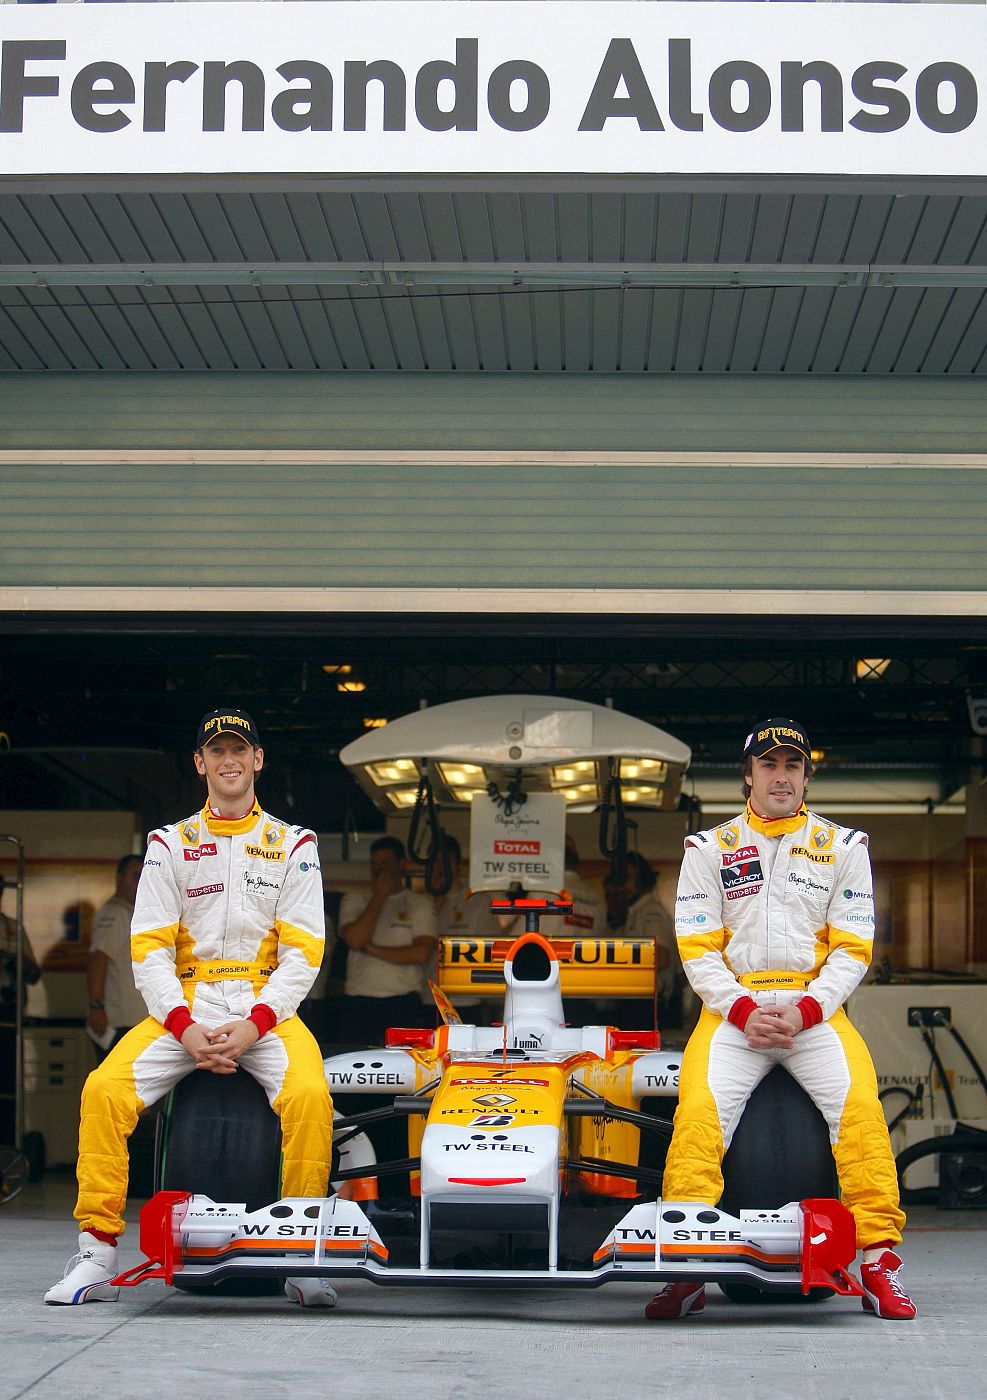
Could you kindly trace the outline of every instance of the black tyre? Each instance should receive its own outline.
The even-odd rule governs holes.
[[[244,1069],[231,1076],[193,1072],[174,1088],[159,1121],[155,1166],[155,1189],[183,1190],[207,1195],[216,1201],[244,1201],[250,1211],[275,1201],[280,1193],[280,1124],[260,1085]],[[281,1280],[229,1280],[213,1285],[197,1285],[175,1279],[175,1286],[184,1291],[206,1291],[227,1296],[267,1296],[281,1291]]]
[[[779,1065],[764,1078],[748,1103],[723,1164],[724,1185],[723,1208],[733,1215],[744,1209],[772,1209],[808,1197],[837,1197],[838,1182],[827,1125],[817,1107],[797,1082]],[[814,1289],[808,1294],[771,1292],[740,1280],[731,1280],[718,1285],[733,1302],[764,1303],[784,1301],[820,1301],[832,1295],[825,1289]]]

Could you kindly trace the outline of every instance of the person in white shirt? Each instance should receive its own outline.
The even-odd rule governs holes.
[[[503,932],[500,921],[490,910],[491,894],[486,890],[471,895],[462,878],[462,856],[460,844],[455,837],[444,833],[443,840],[449,860],[452,878],[450,890],[438,900],[438,938],[455,937],[503,938]],[[470,1012],[464,1019],[477,1020],[482,1003],[481,996],[457,995],[453,998],[457,1010]],[[427,977],[437,982],[438,943],[436,953],[426,970]],[[426,984],[423,1000],[431,1011],[433,1001]]]
[[[606,901],[602,891],[585,880],[579,872],[581,863],[578,850],[572,838],[567,836],[565,845],[564,866],[565,887],[573,901],[573,913],[563,918],[561,922],[565,927],[564,933],[560,930],[559,936],[572,937],[571,931],[577,929],[586,935],[601,936],[606,932],[607,918]]]
[[[548,937],[570,939],[581,934],[587,936],[601,936],[607,931],[607,905],[603,892],[583,878],[579,872],[581,863],[578,850],[572,837],[566,835],[564,857],[564,886],[573,903],[573,912],[558,919],[552,919],[550,928],[546,927],[541,931]],[[524,918],[521,914],[497,918],[502,937],[518,937],[524,930]]]
[[[655,940],[655,961],[660,1027],[665,1028],[680,1021],[680,995],[685,978],[678,952],[673,918],[661,902],[657,893],[658,874],[639,852],[627,852],[625,883],[629,903],[623,933],[631,937],[645,937]]]
[[[393,1026],[418,1026],[421,1022],[424,969],[429,965],[435,953],[437,924],[433,899],[405,888],[402,878],[406,857],[403,842],[392,836],[381,836],[370,845],[371,882],[368,890],[346,893],[341,904],[339,936],[348,947],[347,970],[340,1020],[340,1038],[345,1042],[371,1046],[383,1044],[386,1029]]]
[[[147,1008],[135,985],[131,957],[131,924],[143,861],[141,856],[131,854],[121,858],[116,867],[116,883],[114,895],[104,904],[95,917],[87,969],[89,1003],[87,1029],[95,1044],[97,1058],[100,1062],[123,1035],[147,1017]]]

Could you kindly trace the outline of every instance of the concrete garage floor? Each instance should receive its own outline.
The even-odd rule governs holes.
[[[649,1289],[620,1283],[593,1291],[508,1293],[378,1287],[364,1281],[341,1285],[340,1304],[333,1313],[304,1312],[284,1299],[198,1299],[153,1282],[123,1294],[117,1303],[58,1309],[43,1306],[42,1296],[74,1249],[72,1181],[49,1176],[0,1210],[0,1400],[166,1396],[179,1398],[255,1394],[269,1400],[322,1395],[347,1400],[472,1400],[476,1397],[676,1397],[762,1396],[836,1400],[873,1396],[926,1400],[982,1394],[987,1322],[987,1212],[913,1211],[906,1240],[906,1283],[921,1309],[913,1323],[884,1323],[864,1314],[855,1300],[837,1299],[820,1305],[741,1307],[711,1288],[705,1316],[677,1324],[648,1324],[641,1314]],[[125,1265],[138,1260],[135,1228],[121,1251]]]

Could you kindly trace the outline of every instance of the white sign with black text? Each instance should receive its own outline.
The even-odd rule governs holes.
[[[470,849],[470,887],[475,890],[505,891],[517,884],[529,893],[558,893],[564,886],[565,800],[561,793],[532,793],[526,795],[523,805],[511,807],[484,794],[476,794],[471,804]]]
[[[735,3],[526,3],[522,0],[341,0],[335,3],[72,6],[0,5],[0,175],[222,173],[802,173],[983,176],[987,171],[983,94],[987,97],[987,7],[971,5],[831,5]]]

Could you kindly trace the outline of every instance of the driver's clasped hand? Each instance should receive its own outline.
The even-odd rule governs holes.
[[[255,1023],[249,1019],[231,1021],[219,1027],[210,1028],[194,1023],[187,1028],[181,1039],[182,1046],[195,1058],[196,1068],[219,1074],[231,1074],[236,1072],[238,1059],[243,1052],[258,1040],[259,1032]]]
[[[748,1044],[754,1048],[790,1048],[794,1042],[794,1036],[804,1028],[801,1014],[794,1006],[782,1007],[760,1008],[750,1014],[744,1028]]]

